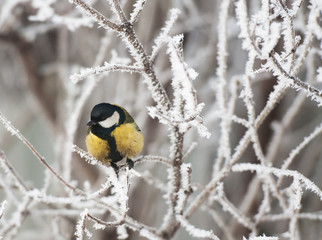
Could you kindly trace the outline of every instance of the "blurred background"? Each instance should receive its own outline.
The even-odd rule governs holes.
[[[102,167],[90,165],[71,151],[71,143],[85,149],[85,138],[90,111],[95,104],[102,102],[111,102],[125,107],[132,115],[143,132],[145,139],[144,155],[157,155],[169,157],[168,127],[148,116],[147,107],[155,104],[140,75],[119,72],[93,76],[75,84],[70,79],[71,74],[80,72],[82,68],[99,66],[111,61],[132,61],[127,50],[116,34],[97,27],[95,23],[87,21],[75,21],[73,30],[71,22],[79,16],[79,10],[67,1],[59,0],[34,1],[24,0],[2,0],[0,6],[0,111],[9,119],[46,159],[65,179],[75,181],[78,187],[83,188],[85,182],[89,182],[92,189],[98,189],[104,181],[105,176]],[[188,65],[200,74],[194,82],[199,102],[205,103],[204,115],[205,123],[212,135],[210,139],[201,139],[194,129],[185,137],[184,148],[185,152],[195,141],[197,145],[186,161],[192,163],[192,180],[201,189],[211,178],[220,132],[215,91],[217,81],[216,71],[218,14],[220,1],[148,0],[135,27],[136,32],[146,51],[150,55],[156,37],[167,19],[170,8],[178,8],[181,12],[178,20],[171,32],[172,35],[184,33],[184,58]],[[321,109],[303,94],[300,105],[293,120],[288,124],[274,161],[274,166],[279,167],[292,149],[296,147],[322,120]],[[45,169],[27,148],[0,125],[0,147],[27,185],[40,188],[44,185]],[[161,224],[167,207],[162,197],[163,193],[138,178],[131,183],[130,202],[130,216],[148,225],[157,226]],[[243,50],[238,35],[240,30],[236,22],[234,5],[229,9],[228,34],[227,84],[244,74],[247,52]],[[321,152],[322,136],[318,136],[296,157],[290,168],[300,172],[322,188],[322,159]],[[73,239],[74,227],[79,215],[63,219],[52,217],[43,222],[35,217],[29,217],[15,239],[35,239],[35,232],[47,234],[48,239],[53,239],[46,222],[53,218],[64,231],[65,239]],[[289,90],[259,129],[260,142],[264,151],[268,149],[272,134],[272,124],[280,121],[301,92]],[[227,198],[237,207],[241,205],[254,175],[243,173],[231,173],[224,180]],[[256,75],[252,83],[257,114],[262,110],[277,80],[270,73],[261,73]],[[172,93],[170,82],[172,76],[169,60],[164,46],[153,64],[157,74],[170,97]],[[313,53],[308,55],[298,75],[305,82],[316,78],[316,70],[321,64],[321,57]],[[322,235],[322,221],[300,221],[300,230],[305,239],[320,239]],[[192,218],[191,222],[206,229],[211,229],[220,237],[223,233],[210,216],[199,210]],[[167,172],[164,165],[145,163],[135,167],[139,172],[147,172],[166,183]],[[233,236],[247,236],[248,230],[241,226],[230,214],[223,211],[220,205],[214,207],[228,226],[234,226]],[[304,193],[302,211],[313,212],[322,210],[321,200],[311,193]],[[296,35],[304,36],[309,2],[304,1],[298,13],[295,28]],[[262,223],[261,232],[274,235],[283,233],[288,227],[287,220],[276,223]],[[235,123],[230,140],[233,149],[245,132],[245,127]],[[110,19],[115,19],[106,1],[92,1],[93,6]],[[117,239],[114,228],[95,232],[94,239]],[[260,192],[247,209],[246,215],[253,216],[256,212],[262,196]],[[253,149],[249,146],[239,162],[257,162]],[[247,118],[244,102],[239,98],[236,105],[236,116]],[[248,0],[249,14],[257,12],[261,5],[260,1]],[[133,1],[121,1],[127,14],[133,9]],[[189,235],[181,229],[174,239],[190,239]],[[51,185],[52,194],[59,195],[61,186]],[[312,47],[320,51],[319,42],[313,38]],[[140,239],[136,233],[129,231],[130,239]],[[281,42],[276,49],[282,51]],[[6,196],[0,193],[0,201]],[[321,83],[315,85],[321,88]]]

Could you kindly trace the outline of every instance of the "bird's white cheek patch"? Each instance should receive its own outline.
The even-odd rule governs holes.
[[[99,123],[102,127],[107,128],[109,128],[116,124],[118,124],[120,116],[119,116],[118,112],[115,111],[112,116],[108,118],[103,121],[100,121]]]

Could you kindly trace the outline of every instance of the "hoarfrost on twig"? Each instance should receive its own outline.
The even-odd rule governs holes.
[[[13,124],[0,111],[0,121],[7,131],[19,139],[45,167],[43,179],[35,184],[20,170],[29,167],[27,154],[11,162],[13,145],[6,134],[0,135],[0,142],[5,151],[0,150],[0,188],[5,199],[0,204],[0,238],[9,239],[17,238],[31,228],[25,224],[26,219],[43,231],[51,231],[45,223],[52,219],[53,237],[58,239],[71,238],[73,233],[78,240],[94,237],[101,231],[108,235],[108,228],[116,229],[118,239],[127,239],[133,232],[147,239],[171,239],[176,235],[180,239],[183,229],[193,238],[218,239],[217,234],[226,239],[240,238],[238,229],[242,227],[251,230],[247,240],[279,240],[273,236],[258,236],[262,222],[270,226],[270,233],[286,238],[297,239],[314,233],[308,223],[299,227],[300,221],[322,221],[321,211],[304,212],[309,197],[316,195],[322,200],[322,192],[316,183],[319,179],[312,169],[316,166],[320,151],[318,137],[322,130],[319,111],[311,110],[322,103],[322,92],[320,86],[322,71],[318,61],[321,57],[322,28],[319,23],[322,6],[319,1],[295,0],[291,2],[262,0],[255,4],[242,0],[205,3],[191,0],[170,2],[138,0],[128,3],[117,0],[109,0],[107,4],[99,1],[69,0],[70,4],[52,0],[4,0],[0,5],[0,38],[5,52],[0,58],[6,68],[8,62],[17,67],[12,71],[1,71],[0,78],[4,79],[3,90],[12,89],[21,77],[27,84],[19,84],[19,95],[26,88],[26,97],[42,103],[49,100],[43,111],[53,108],[50,120],[53,131],[49,131],[56,143],[53,156],[39,147],[34,135],[29,135],[33,128],[23,124],[28,121],[20,116],[20,109],[14,107],[17,118],[11,117]],[[118,176],[110,166],[106,166],[80,147],[83,143],[76,137],[85,134],[86,128],[82,127],[86,105],[103,98],[120,100],[119,104],[134,105],[133,111],[145,137],[144,155],[132,159],[135,167],[129,170],[127,163],[119,162]],[[205,212],[206,222],[211,218],[218,225],[208,230],[202,223],[195,225],[188,219],[199,210]],[[41,123],[43,113],[34,108],[21,113],[35,114],[38,135],[46,125]],[[233,191],[236,182],[245,171],[255,173],[251,180],[237,182],[245,192]],[[73,158],[72,152],[76,153],[89,164],[97,166],[80,171],[79,160]],[[158,119],[169,131],[165,134],[158,123],[151,123],[143,110],[147,104],[150,117]],[[150,212],[159,217],[161,206],[167,206],[161,219],[144,224]],[[296,165],[294,161],[303,152],[305,163]],[[110,73],[118,71],[121,79],[110,79]],[[207,138],[197,142],[197,135],[190,130],[196,128],[199,136]],[[57,75],[54,89],[46,89],[53,86],[49,79]],[[286,188],[282,182],[285,177],[291,180]],[[284,231],[283,235],[277,221],[283,221]],[[274,133],[270,136],[268,126],[272,126]],[[13,98],[4,92],[8,102]],[[33,237],[38,231],[28,231]],[[315,194],[305,194],[307,189]],[[153,198],[153,204],[145,204]],[[63,187],[56,186],[58,180]],[[144,204],[140,210],[138,202]],[[14,125],[23,126],[18,130]]]
[[[237,164],[232,167],[232,171],[236,172],[251,171],[256,171],[258,174],[263,173],[271,173],[279,177],[286,176],[292,177],[297,179],[302,183],[304,188],[313,192],[314,193],[322,200],[322,192],[320,188],[310,180],[297,171],[293,171],[291,170],[268,167],[256,164],[246,163],[239,163],[241,164]]]
[[[191,236],[201,238],[208,238],[216,240],[219,240],[219,238],[215,235],[214,234],[211,230],[207,231],[207,230],[200,229],[192,225],[182,216],[179,215],[175,217],[177,218],[177,219],[180,223],[186,230]]]

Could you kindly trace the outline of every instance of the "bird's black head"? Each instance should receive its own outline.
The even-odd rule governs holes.
[[[106,138],[106,136],[104,136],[116,128],[115,127],[125,122],[125,114],[122,108],[119,107],[115,105],[107,103],[101,103],[96,105],[95,105],[91,112],[91,119],[87,124],[90,128],[92,132],[102,138]]]

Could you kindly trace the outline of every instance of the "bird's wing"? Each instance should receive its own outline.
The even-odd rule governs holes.
[[[113,104],[116,106],[122,109],[122,110],[125,114],[125,119],[124,123],[132,123],[137,130],[140,131],[141,131],[137,124],[135,122],[133,118],[127,111],[127,110],[120,106],[116,104]]]

